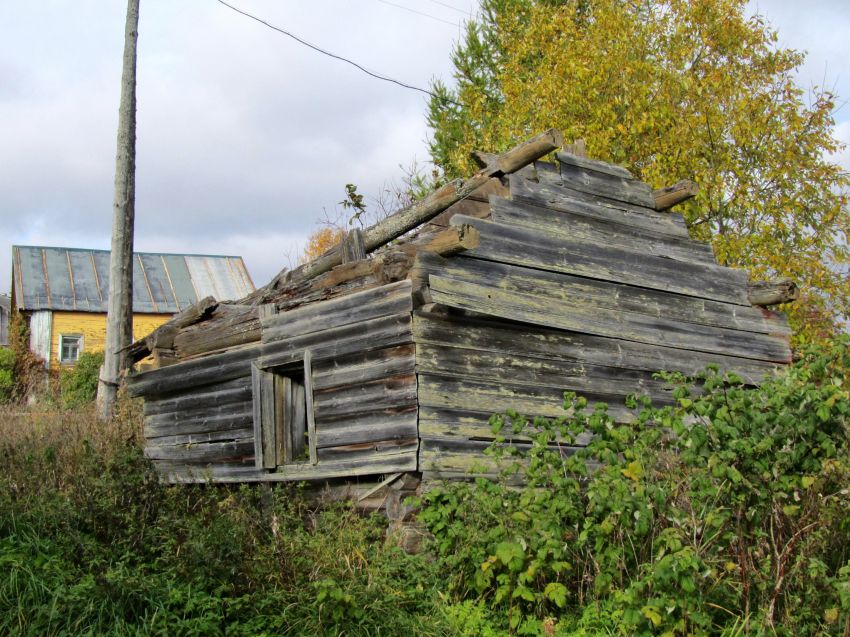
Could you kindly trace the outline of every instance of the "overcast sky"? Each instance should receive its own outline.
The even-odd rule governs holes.
[[[370,78],[350,66],[317,54],[211,0],[141,0],[138,76],[136,251],[241,254],[258,287],[291,261],[326,212],[333,217],[347,183],[355,183],[364,195],[376,195],[388,180],[399,180],[403,166],[426,161],[425,95]],[[11,289],[11,244],[108,248],[125,4],[122,0],[39,0],[27,2],[0,1],[0,293]],[[432,77],[451,78],[450,51],[460,32],[458,24],[478,6],[476,0],[289,0],[229,0],[233,4],[374,71],[426,89]],[[843,0],[813,0],[804,7],[791,0],[762,0],[751,5],[767,15],[785,45],[810,51],[799,82],[827,86],[850,98],[850,14]],[[837,136],[850,142],[850,105],[836,112]],[[850,168],[850,152],[838,159]]]

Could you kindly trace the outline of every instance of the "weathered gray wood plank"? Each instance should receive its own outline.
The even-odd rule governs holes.
[[[214,442],[194,445],[160,446],[147,445],[144,450],[145,457],[152,459],[194,462],[216,462],[249,458],[253,457],[254,449],[253,435],[243,440],[220,442]]]
[[[554,210],[543,205],[539,202],[519,199],[512,200],[494,197],[491,201],[492,220],[498,223],[514,225],[563,237],[568,240],[615,247],[633,251],[637,245],[647,254],[676,260],[716,265],[713,251],[708,244],[683,237],[671,235],[640,226],[632,226],[566,211]]]
[[[409,344],[367,352],[358,352],[352,355],[313,362],[313,373],[314,389],[318,391],[335,387],[367,382],[395,376],[413,373],[415,352],[414,345]]]
[[[559,237],[554,237],[542,232],[457,215],[451,223],[467,223],[477,228],[481,234],[481,246],[465,252],[464,256],[605,280],[741,305],[750,306],[747,296],[747,275],[745,271],[713,265],[684,262],[643,254],[637,244],[632,251],[601,245],[592,245]]]
[[[483,405],[494,413],[501,413],[512,409],[527,417],[539,416],[554,418],[567,415],[563,408],[563,396],[565,388],[542,387],[520,381],[495,385],[491,382],[468,379],[449,378],[420,374],[419,379],[419,405],[451,409],[472,410],[481,409]],[[609,412],[616,420],[629,421],[634,415],[624,407],[624,397],[594,392],[585,392],[590,403],[605,402],[609,405]]]
[[[337,460],[324,460],[315,465],[307,464],[295,464],[279,467],[277,471],[264,476],[263,480],[269,481],[310,480],[319,480],[338,477],[356,477],[366,475],[375,475],[392,473],[404,471],[415,471],[417,467],[417,453],[415,449],[407,449],[397,450],[393,450],[353,459],[341,458]]]
[[[310,348],[313,353],[313,359],[317,362],[358,353],[378,350],[411,342],[410,328],[411,316],[409,312],[387,316],[315,332],[278,341],[262,346],[258,363],[261,367],[270,367],[290,364],[301,359],[304,349]]]
[[[646,315],[653,318],[774,335],[790,335],[790,330],[783,315],[753,307],[730,304],[644,288],[524,267],[466,258],[442,259],[433,255],[418,255],[415,267],[422,271],[453,279],[497,287],[506,292],[517,292],[539,297],[541,305],[546,306],[550,300],[581,308],[597,308],[605,312],[609,310]]]
[[[593,393],[622,398],[631,393],[651,395],[655,398],[669,402],[669,393],[664,382],[652,378],[651,372],[621,374],[614,368],[597,367],[588,369],[572,361],[548,360],[506,353],[419,343],[417,358],[417,373],[483,381],[499,385],[515,381],[523,383],[586,394]]]
[[[221,442],[253,439],[254,434],[252,426],[233,429],[192,433],[169,436],[164,436],[150,439],[152,446],[160,447],[186,445],[192,445],[203,444],[213,442]]]
[[[665,318],[607,308],[602,313],[597,306],[575,304],[553,298],[546,298],[513,290],[431,275],[430,280],[431,296],[436,303],[513,320],[573,331],[683,349],[775,362],[790,362],[791,354],[787,340],[783,337],[680,322]]]
[[[604,172],[565,162],[561,162],[560,169],[560,178],[564,185],[571,188],[591,195],[603,197],[636,205],[654,208],[655,202],[652,188],[648,185],[632,178],[626,178],[612,174],[611,170]]]
[[[419,434],[422,439],[462,439],[493,440],[494,434],[488,421],[492,414],[485,411],[474,411],[458,409],[436,408],[424,405],[419,409]],[[531,432],[536,431],[531,424],[518,433],[514,433],[509,418],[505,418],[505,424],[499,433],[508,440],[513,440],[521,442],[530,442]],[[590,434],[581,434],[575,442],[576,446],[586,445],[590,438]]]
[[[196,391],[188,391],[174,398],[159,400],[152,398],[145,401],[143,410],[145,415],[153,415],[171,412],[177,412],[181,413],[204,407],[220,406],[252,400],[251,378],[241,377],[226,382],[203,386]]]
[[[253,422],[253,412],[251,403],[243,404],[242,410],[214,416],[181,419],[175,422],[157,423],[146,422],[144,428],[145,439],[150,440],[158,437],[185,434],[232,430],[252,426]]]
[[[252,346],[179,363],[166,367],[130,375],[127,379],[128,392],[132,396],[167,396],[190,388],[219,383],[239,377],[249,378],[251,362],[259,354],[259,348]]]
[[[317,421],[340,418],[346,415],[369,413],[381,410],[408,406],[416,404],[416,379],[413,374],[382,379],[372,382],[332,389],[314,393],[314,408]]]
[[[308,305],[278,314],[263,321],[263,344],[363,322],[369,320],[412,310],[412,299],[411,282],[403,280],[376,288]]]
[[[207,418],[216,418],[233,414],[242,414],[250,408],[251,404],[250,400],[246,400],[223,405],[203,406],[204,405],[188,410],[182,411],[164,412],[157,414],[153,414],[145,417],[145,424],[155,426],[171,424],[179,424],[195,420],[201,420]]]
[[[388,440],[415,439],[417,435],[417,413],[416,404],[409,406],[364,414],[344,417],[336,420],[326,419],[317,423],[317,448],[321,448]]]
[[[559,166],[552,166],[557,170],[565,165],[596,172],[622,179],[635,179],[630,171],[624,167],[614,164],[579,156],[568,152],[565,149],[560,151],[556,151],[555,156],[559,162]]]
[[[539,183],[533,182],[518,175],[510,176],[511,198],[516,200],[520,199],[535,202],[554,210],[567,212],[622,225],[631,228],[637,228],[674,237],[689,238],[689,233],[682,217],[675,213],[660,213],[650,209],[602,201],[550,184],[544,180]]]
[[[609,368],[608,373],[627,375],[631,372],[679,371],[689,374],[696,373],[710,364],[716,364],[722,369],[736,372],[749,383],[756,384],[766,375],[772,374],[780,366],[759,361],[670,348],[624,340],[555,330],[491,319],[463,317],[447,317],[418,312],[414,315],[413,330],[414,338],[417,343],[443,344],[460,347],[553,360],[572,361],[582,370],[589,366]]]

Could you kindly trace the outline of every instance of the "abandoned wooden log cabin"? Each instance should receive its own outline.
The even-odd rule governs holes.
[[[709,245],[691,239],[682,216],[667,209],[696,193],[690,182],[654,191],[623,168],[560,151],[553,164],[537,161],[562,146],[559,134],[550,130],[499,156],[480,155],[482,170],[468,180],[453,182],[370,228],[350,231],[343,243],[308,264],[280,274],[267,285],[235,303],[200,302],[131,347],[135,360],[153,353],[161,367],[128,376],[130,394],[144,397],[146,454],[170,481],[267,481],[354,478],[360,483],[412,473],[425,479],[464,477],[488,458],[482,453],[493,437],[487,417],[509,407],[529,416],[560,416],[563,392],[568,389],[607,403],[618,417],[629,418],[622,399],[629,392],[648,394],[662,404],[670,398],[653,373],[662,369],[692,373],[713,362],[754,382],[791,360],[785,317],[761,307],[793,298],[793,287],[749,285],[745,271],[718,266]]]

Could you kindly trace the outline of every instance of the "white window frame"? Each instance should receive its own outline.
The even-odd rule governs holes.
[[[79,360],[79,356],[84,352],[84,335],[77,333],[71,333],[69,334],[60,334],[58,342],[58,357],[60,365],[73,365]],[[64,339],[77,339],[77,357],[73,359],[66,359],[64,355]]]

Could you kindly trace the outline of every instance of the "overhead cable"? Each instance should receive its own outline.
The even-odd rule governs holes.
[[[215,0],[220,4],[273,30],[287,36],[301,44],[308,47],[313,50],[322,54],[349,64],[368,75],[376,79],[392,83],[405,88],[423,93],[439,100],[459,106],[461,105],[445,96],[438,95],[426,89],[420,88],[380,74],[371,71],[351,60],[323,49],[305,40],[282,28],[276,26],[256,16],[242,10],[222,0]]]

